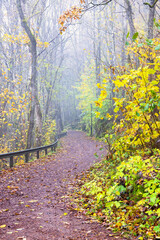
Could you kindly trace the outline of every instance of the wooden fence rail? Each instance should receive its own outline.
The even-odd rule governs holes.
[[[45,154],[47,155],[47,149],[50,148],[51,148],[51,151],[55,151],[58,143],[58,139],[66,135],[67,133],[65,132],[63,133],[62,133],[57,136],[57,140],[52,144],[46,146],[38,147],[30,149],[23,150],[15,152],[6,153],[0,154],[0,159],[4,159],[8,158],[10,159],[9,166],[12,168],[14,165],[14,156],[25,155],[25,162],[27,163],[29,160],[29,154],[35,152],[37,153],[37,159],[39,159],[39,152],[43,150],[45,150]]]

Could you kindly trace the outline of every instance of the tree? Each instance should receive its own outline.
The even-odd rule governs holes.
[[[34,132],[35,120],[36,122],[36,130],[37,132],[36,137],[36,141],[38,146],[41,145],[41,141],[42,123],[42,115],[40,106],[38,98],[38,94],[37,77],[37,46],[36,39],[28,25],[26,20],[22,9],[21,0],[17,0],[16,3],[17,3],[17,7],[19,14],[19,16],[21,20],[21,24],[28,36],[30,41],[30,50],[32,58],[31,73],[31,105],[30,110],[29,125],[27,143],[27,148],[31,148],[32,144],[33,145]]]
[[[131,38],[132,38],[135,32],[136,32],[133,20],[133,14],[132,7],[130,1],[131,0],[125,0],[126,6],[126,12],[130,28],[130,32]]]
[[[150,0],[150,6],[149,4],[150,8],[149,10],[148,25],[148,37],[147,35],[148,39],[152,39],[153,37],[153,29],[155,14],[155,10],[156,6],[155,5],[156,1],[154,0]]]

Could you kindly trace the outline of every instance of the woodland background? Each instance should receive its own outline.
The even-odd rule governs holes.
[[[103,157],[102,161],[94,166],[86,177],[81,179],[81,188],[76,194],[76,202],[89,214],[101,221],[110,222],[111,227],[116,231],[123,231],[140,237],[137,239],[156,239],[160,234],[160,170],[160,70],[160,2],[156,0],[137,0],[79,1],[27,0],[0,0],[0,142],[0,153],[9,152],[53,143],[57,134],[68,128],[83,130],[91,135],[91,114],[93,123],[93,135],[104,141],[108,148],[108,155]]]
[[[113,92],[114,86],[112,81],[119,72],[115,70],[116,66],[121,66],[120,72],[124,72],[127,65],[139,67],[139,62],[138,58],[134,58],[131,54],[127,54],[129,42],[133,41],[132,36],[138,32],[140,44],[146,39],[152,39],[158,37],[159,31],[155,24],[159,17],[159,2],[153,9],[142,3],[146,1],[117,1],[102,2],[85,3],[85,11],[79,15],[83,15],[79,21],[72,20],[64,34],[60,34],[58,20],[63,13],[72,6],[73,2],[53,1],[6,1],[0,1],[0,16],[1,20],[0,39],[0,61],[1,69],[0,76],[1,80],[0,109],[0,140],[1,152],[13,151],[49,143],[53,141],[55,129],[59,132],[63,130],[64,126],[71,125],[82,127],[85,131],[90,129],[90,104],[93,104],[93,111],[94,133],[97,137],[104,134],[108,121],[106,113],[113,114],[114,102],[112,98],[117,94]],[[103,116],[100,117],[97,109],[94,103],[97,101],[100,95],[100,89],[96,85],[102,83],[103,79],[107,79],[107,98],[105,91],[102,93],[105,103],[101,111]],[[33,42],[21,24],[20,15],[18,9],[19,2],[29,29],[33,37]],[[36,65],[37,71],[34,77],[33,56],[36,55]],[[78,10],[72,13],[75,18]],[[34,40],[37,48],[33,49]]]

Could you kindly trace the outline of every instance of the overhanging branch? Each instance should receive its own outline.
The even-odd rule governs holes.
[[[110,3],[111,2],[113,1],[111,0],[103,0],[102,2],[98,3],[93,3],[92,1],[87,4],[84,8],[85,9],[81,11],[84,12],[85,12],[99,6],[104,6]]]
[[[151,8],[153,8],[156,4],[158,1],[159,0],[155,0],[155,1],[152,5],[146,2],[145,1],[144,5],[147,5]]]

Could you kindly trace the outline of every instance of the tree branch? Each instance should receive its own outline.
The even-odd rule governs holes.
[[[21,24],[22,26],[25,30],[29,38],[32,45],[36,45],[36,40],[29,27],[26,20],[25,21],[25,17],[22,9],[21,0],[16,0],[17,6],[17,7],[21,21]]]
[[[97,6],[106,5],[112,1],[113,0],[107,0],[109,1],[105,0],[100,3],[96,3],[98,4],[92,2],[90,3],[94,6]]]
[[[159,0],[154,0],[156,1],[152,4],[154,5],[152,5],[146,2],[142,4],[147,5],[151,8],[153,8],[156,4],[158,1]]]
[[[88,4],[84,6],[84,10],[81,11],[84,12],[85,12],[99,6],[104,6],[110,3],[111,2],[113,1],[111,0],[104,0],[100,3],[93,3],[92,1],[88,3]]]

